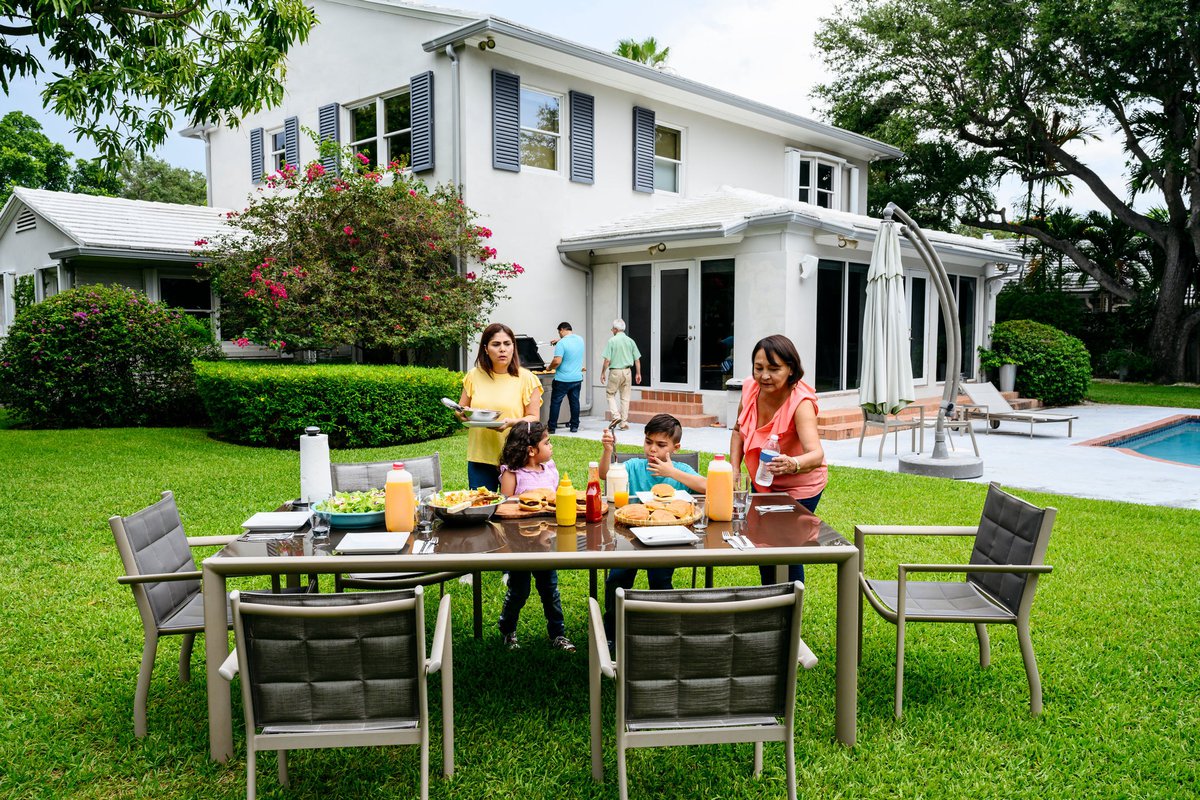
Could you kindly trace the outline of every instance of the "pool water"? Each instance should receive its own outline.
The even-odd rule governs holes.
[[[1148,457],[1200,466],[1200,417],[1193,417],[1161,428],[1117,441],[1109,442],[1107,446],[1129,449]]]

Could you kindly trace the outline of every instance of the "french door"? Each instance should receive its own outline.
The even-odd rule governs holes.
[[[649,264],[623,265],[621,284],[621,313],[627,324],[627,333],[637,344],[642,354],[643,385],[666,390],[695,391],[699,381],[699,268],[695,261],[674,261]]]

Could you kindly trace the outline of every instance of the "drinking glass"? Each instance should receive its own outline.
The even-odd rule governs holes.
[[[314,545],[328,541],[329,537],[331,524],[329,516],[325,514],[314,512],[311,517],[310,526]]]
[[[702,531],[706,529],[708,524],[707,505],[705,496],[694,496],[694,521],[692,526],[695,531]]]
[[[748,481],[744,475],[740,474],[736,474],[733,481],[732,508],[732,519],[737,520],[746,518],[749,501],[750,489]]]
[[[432,528],[435,511],[432,501],[434,493],[432,489],[421,493],[419,502],[417,506],[417,519],[419,532],[426,534],[430,532]]]
[[[613,499],[614,505],[618,508],[622,508],[629,503],[629,494],[627,490],[616,490],[613,494]]]

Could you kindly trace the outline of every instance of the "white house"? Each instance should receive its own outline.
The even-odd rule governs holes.
[[[501,259],[521,262],[526,270],[492,318],[543,341],[553,337],[556,322],[570,320],[587,341],[589,374],[595,376],[611,319],[623,316],[643,353],[644,388],[688,392],[709,414],[724,415],[725,378],[749,373],[750,347],[765,334],[784,332],[798,344],[810,380],[834,406],[856,386],[865,275],[878,220],[865,217],[868,165],[901,153],[885,144],[499,18],[384,0],[314,0],[320,21],[307,43],[291,52],[283,104],[247,118],[236,129],[213,125],[184,131],[206,143],[210,206],[241,207],[264,175],[286,163],[304,163],[318,156],[303,127],[384,161],[402,154],[425,181],[458,183],[466,201],[492,230]],[[930,236],[954,278],[964,336],[964,371],[972,373],[993,305],[990,277],[1016,257],[993,243],[936,232]],[[926,394],[935,394],[946,365],[937,363],[937,305],[921,261],[905,250],[912,316],[914,373]],[[6,260],[0,248],[0,268],[26,269],[26,262]],[[594,384],[585,390],[585,402],[603,390]],[[11,235],[0,218],[0,238]]]

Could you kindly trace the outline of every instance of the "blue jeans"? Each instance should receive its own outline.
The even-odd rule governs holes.
[[[803,564],[788,565],[788,576],[787,580],[789,583],[797,581],[803,582],[805,573]],[[775,565],[770,566],[760,566],[760,578],[763,585],[775,584]],[[796,502],[811,512],[815,511],[823,492],[819,492],[815,496],[798,500]]]
[[[552,384],[547,430],[551,433],[555,432],[558,422],[561,400],[566,397],[568,401],[570,412],[569,428],[573,432],[578,430],[580,423],[580,392],[583,381],[563,382],[555,380]]]
[[[534,572],[522,571],[509,571],[508,588],[498,622],[499,631],[505,635],[515,632],[521,610],[529,597],[531,578],[535,581],[542,603],[547,625],[548,636],[552,639],[565,634],[564,616],[558,586],[558,573],[552,569]]]
[[[605,581],[604,596],[605,603],[603,619],[607,640],[612,641],[615,636],[615,601],[617,588],[632,589],[639,570],[627,568],[614,568],[609,570]],[[672,589],[674,568],[650,568],[646,570],[649,589]]]
[[[467,461],[467,468],[468,488],[485,488],[495,492],[499,490],[499,466],[479,462]]]

